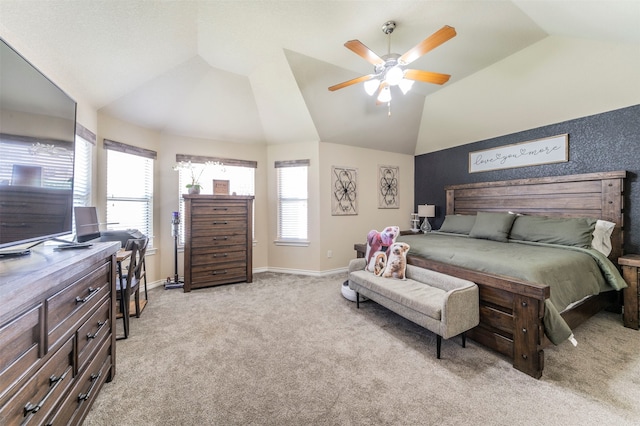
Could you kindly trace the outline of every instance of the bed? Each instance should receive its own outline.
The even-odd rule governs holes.
[[[615,224],[610,238],[611,251],[608,257],[614,264],[623,253],[623,195],[625,171],[608,172],[455,185],[446,186],[446,215],[475,215],[479,213],[504,213],[509,212],[530,216],[543,216],[553,218],[598,218]],[[498,273],[490,267],[454,264],[446,257],[421,256],[415,249],[407,255],[407,263],[474,281],[480,288],[480,324],[467,333],[470,338],[509,357],[515,368],[535,378],[540,378],[544,368],[544,347],[551,343],[546,333],[545,318],[549,319],[551,288],[543,279],[531,281],[527,275],[522,278],[502,269]],[[588,295],[570,304],[568,308],[557,312],[569,329],[573,328],[604,308],[619,309],[620,294],[614,287],[608,288],[604,286],[594,295]],[[363,257],[366,246],[355,244],[358,255]],[[407,235],[399,238],[409,240],[421,237]],[[554,274],[560,274],[564,267],[560,264]]]

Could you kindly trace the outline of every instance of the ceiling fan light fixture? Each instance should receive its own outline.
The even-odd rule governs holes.
[[[372,96],[378,89],[380,84],[380,80],[376,79],[370,79],[364,83],[364,88],[366,92],[369,96]]]
[[[403,94],[405,94],[410,91],[415,81],[406,79],[403,78],[398,85],[401,90]]]
[[[388,103],[392,99],[391,96],[390,88],[387,86],[381,90],[379,95],[378,96],[377,100],[382,103]]]
[[[385,82],[390,85],[394,86],[399,84],[403,80],[404,76],[404,71],[401,67],[396,65],[388,69],[385,74]]]

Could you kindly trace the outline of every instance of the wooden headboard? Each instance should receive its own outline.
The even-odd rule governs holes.
[[[623,211],[624,203],[623,190],[626,171],[607,172],[512,180],[452,185],[445,186],[446,194],[446,214],[474,214],[479,211],[493,211],[500,212],[509,211],[526,214],[562,217],[589,217],[606,220],[616,224],[612,236],[612,251],[608,258],[615,262],[623,253]]]

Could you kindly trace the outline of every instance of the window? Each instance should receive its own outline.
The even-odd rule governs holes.
[[[95,134],[93,138],[87,137],[79,132],[76,136],[75,145],[74,172],[73,205],[83,207],[91,205],[92,159],[93,146],[95,143]]]
[[[106,212],[107,228],[113,230],[119,230],[136,229],[149,237],[151,247],[153,240],[153,165],[156,153],[152,151],[141,149],[105,139],[104,145],[107,150],[107,205]]]
[[[296,245],[301,244],[306,245],[308,237],[308,226],[307,222],[308,212],[308,188],[307,181],[309,160],[298,160],[294,161],[281,161],[274,163],[277,170],[277,188],[278,206],[277,218],[278,222],[277,227],[277,243],[282,244],[289,244]]]
[[[181,194],[186,193],[186,185],[192,182],[192,173],[197,179],[198,183],[202,186],[201,190],[201,194],[213,194],[213,180],[229,180],[229,194],[255,196],[255,170],[258,164],[253,161],[238,160],[212,157],[192,156],[177,154],[176,159],[177,163],[182,164],[188,163],[191,167],[181,167],[177,168],[179,175],[179,188],[178,192],[180,217],[184,219],[184,200]],[[179,234],[179,244],[184,246],[184,220],[181,219]],[[221,163],[219,166],[211,163]]]

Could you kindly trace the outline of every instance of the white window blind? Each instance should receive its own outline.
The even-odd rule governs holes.
[[[298,160],[296,161],[276,162],[277,174],[278,219],[277,230],[277,239],[281,242],[287,242],[306,241],[308,237],[308,184],[307,186],[309,160]]]
[[[43,170],[41,185],[42,188],[70,189],[73,176],[72,147],[72,143],[54,140],[43,140],[34,138],[4,134],[0,134],[0,150],[7,158],[11,158],[11,162],[0,162],[0,184],[11,184],[13,177],[13,165],[38,166]]]
[[[114,150],[107,148],[107,205],[106,212],[107,228],[113,230],[137,229],[150,238],[150,247],[153,241],[153,222],[152,218],[153,206],[153,166],[154,160],[145,156]]]
[[[74,206],[91,206],[92,158],[93,144],[92,144],[80,136],[76,136],[74,175],[74,183],[73,202]]]
[[[177,170],[179,174],[179,189],[178,193],[179,201],[179,210],[181,219],[179,235],[179,244],[184,246],[184,200],[181,195],[187,192],[186,185],[192,182],[192,172],[202,187],[201,194],[213,194],[213,180],[229,180],[229,194],[244,195],[255,196],[255,167],[249,162],[247,166],[239,165],[227,165],[224,161],[230,162],[229,160],[221,159],[222,165],[207,165],[204,163],[199,163],[191,162],[193,169],[181,168]]]

